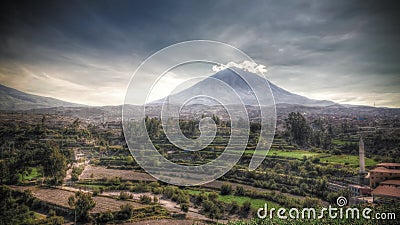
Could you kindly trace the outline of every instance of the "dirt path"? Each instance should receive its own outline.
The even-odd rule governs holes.
[[[130,192],[126,192],[132,195],[134,200],[139,200],[141,195],[146,195],[151,197],[152,199],[155,196],[159,199],[159,204],[168,210],[168,211],[176,213],[182,213],[179,204],[168,199],[164,199],[162,195],[155,195],[151,193],[150,192],[146,193],[139,193],[141,194]],[[189,207],[189,210],[187,214],[187,217],[192,219],[205,220],[209,220],[208,218],[203,215],[199,213],[198,209],[197,209],[193,207]],[[102,193],[102,195],[115,197],[120,195],[120,191],[107,191]]]
[[[128,223],[123,223],[123,225],[151,225],[155,224],[162,225],[191,225],[196,224],[200,225],[207,224],[209,224],[201,221],[187,219],[183,220],[164,219],[160,219],[158,220],[146,220]]]

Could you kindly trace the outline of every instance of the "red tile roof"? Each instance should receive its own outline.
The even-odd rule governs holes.
[[[392,185],[399,185],[400,187],[400,180],[387,180],[382,182],[381,183],[381,184]]]
[[[381,163],[377,164],[377,166],[387,166],[400,167],[400,163]]]
[[[400,188],[395,187],[391,186],[378,186],[378,187],[374,189],[371,193],[372,195],[379,196],[384,196],[395,197],[400,198]]]
[[[375,168],[369,171],[370,172],[374,172],[389,173],[395,173],[400,174],[400,168],[399,170],[395,169],[388,169],[384,167],[378,167],[376,168]]]

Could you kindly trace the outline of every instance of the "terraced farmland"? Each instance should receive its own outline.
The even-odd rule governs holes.
[[[70,208],[68,204],[68,197],[75,194],[73,193],[75,192],[60,189],[50,188],[38,188],[32,190],[33,195],[41,201],[60,206],[67,208]],[[130,204],[135,208],[139,208],[143,206],[137,202],[117,200],[112,198],[106,197],[97,196],[93,198],[96,203],[95,208],[90,212],[97,213],[111,211],[119,211],[121,205]]]
[[[88,165],[85,169],[80,176],[80,179],[95,179],[95,180],[111,178],[119,177],[123,180],[147,181],[155,181],[157,180],[148,174],[140,172],[138,172],[130,170],[126,170],[108,169],[104,167],[100,167],[92,166]]]

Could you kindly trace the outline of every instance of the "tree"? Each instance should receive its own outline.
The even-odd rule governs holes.
[[[245,218],[248,217],[249,214],[251,210],[251,202],[249,201],[245,201],[242,206],[240,212],[241,210],[241,216]]]
[[[324,133],[322,145],[323,148],[328,150],[332,148],[332,137],[330,133],[328,131],[325,135]]]
[[[53,178],[51,180],[51,184],[60,184],[65,176],[67,167],[66,158],[60,151],[57,145],[53,144],[50,144],[47,148],[48,154],[48,158],[45,158],[43,164],[44,165],[43,170],[45,176]]]
[[[21,195],[13,191],[5,186],[0,186],[0,224],[34,224],[34,220],[35,218],[33,213],[29,209],[28,205],[31,194],[27,192]]]
[[[215,121],[216,125],[220,125],[221,123],[220,118],[217,116],[213,114],[212,117],[213,120]]]
[[[75,221],[78,220],[85,220],[85,221],[89,219],[89,211],[94,208],[96,204],[92,197],[92,193],[85,193],[80,191],[75,193],[75,195],[71,195],[68,199],[68,203],[70,207],[74,209],[75,213]]]
[[[244,196],[245,195],[245,191],[243,186],[239,185],[236,187],[235,195],[240,196]]]
[[[120,206],[121,210],[117,213],[116,218],[116,219],[121,220],[126,220],[132,217],[134,208],[129,204],[125,204]]]
[[[212,219],[217,219],[221,217],[222,213],[222,209],[219,207],[213,202],[209,200],[205,200],[202,205],[203,209],[203,211],[206,215],[208,217]]]
[[[145,195],[141,195],[140,198],[140,202],[143,204],[150,204],[152,202],[152,198],[149,196]]]
[[[232,192],[232,186],[228,184],[223,184],[221,187],[220,194],[223,195],[230,195]]]
[[[179,206],[181,206],[181,210],[184,212],[188,212],[189,210],[189,204],[187,203],[183,203]]]
[[[232,214],[234,214],[238,212],[239,208],[239,206],[237,202],[236,201],[232,201],[230,205],[229,213]]]
[[[218,196],[219,195],[215,192],[212,192],[208,194],[208,198],[209,200],[214,202],[215,201],[217,200]]]
[[[289,141],[293,142],[299,145],[304,146],[308,144],[310,139],[311,129],[307,123],[306,119],[299,112],[295,113],[296,112],[291,112],[288,117],[285,121],[286,128],[286,132],[289,139]]]

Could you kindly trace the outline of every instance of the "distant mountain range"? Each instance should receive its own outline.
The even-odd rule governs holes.
[[[237,74],[231,70],[225,69],[217,73],[174,95],[174,99],[180,99],[185,100],[189,97],[199,94],[205,94],[218,91],[219,90],[212,89],[215,79],[221,80],[233,88],[246,105],[258,105],[258,102],[247,83]],[[18,110],[26,110],[43,108],[62,107],[87,107],[83,105],[64,101],[53,98],[40,96],[26,93],[0,84],[0,102],[1,110],[13,111]],[[337,104],[331,101],[309,99],[306,97],[292,93],[277,86],[269,81],[269,84],[276,104],[286,104],[308,106],[327,106],[334,105]],[[245,71],[240,71],[240,73],[246,80],[258,85],[265,84],[265,79],[256,74]],[[193,101],[192,104],[211,104],[203,99],[199,102]],[[154,104],[158,104],[163,102],[163,98],[159,100],[152,103]],[[226,96],[226,93],[220,92],[222,93],[217,93],[222,97]]]
[[[121,119],[121,114],[122,106],[87,106],[64,101],[53,98],[29,94],[1,85],[0,86],[0,110],[5,111],[25,111],[29,113],[49,114],[55,114],[73,117],[78,117],[90,121],[97,122],[119,120]],[[297,111],[309,114],[322,115],[337,115],[360,116],[387,117],[399,115],[400,109],[380,108],[365,106],[342,105],[330,101],[310,99],[306,97],[292,93],[277,86],[269,81],[269,84],[275,101],[278,116],[285,116],[290,112]],[[173,95],[175,99],[184,99],[193,96],[193,94],[206,94],[216,90],[210,90],[212,82],[216,82],[215,79],[221,80],[233,88],[238,94],[246,105],[248,112],[251,117],[257,117],[257,102],[254,96],[248,93],[251,91],[246,82],[239,76],[230,70],[223,70],[199,82],[192,86]],[[223,108],[210,104],[203,99],[202,102],[195,102],[185,109],[184,115],[194,115],[199,113],[204,110],[213,113],[223,112]],[[159,116],[161,108],[159,104],[165,99],[159,99],[146,107],[146,115],[153,116]],[[246,80],[250,80],[255,84],[265,84],[265,79],[253,73],[242,71],[241,74]],[[129,109],[134,114],[138,114],[143,108],[143,106],[128,105]],[[227,94],[221,93],[221,97]]]
[[[20,110],[25,110],[41,108],[58,107],[81,107],[86,105],[78,104],[64,101],[49,97],[45,97],[26,93],[0,84],[0,109],[9,111]]]
[[[248,83],[256,85],[259,90],[266,90],[266,85],[265,78],[253,73],[234,68],[234,70],[229,69],[222,70],[215,74],[182,91],[170,96],[169,101],[171,99],[175,102],[183,103],[192,96],[207,95],[210,93],[216,94],[221,99],[229,101],[230,95],[229,97],[225,91],[216,87],[216,79],[222,81],[231,87],[240,97],[245,105],[259,105],[258,101]],[[327,106],[334,105],[337,104],[331,101],[310,99],[306,97],[289,92],[268,81],[270,87],[276,104],[291,104],[307,106]],[[215,101],[205,98],[200,98],[191,101],[189,104],[199,104],[210,105],[215,104]],[[161,99],[151,103],[155,104],[161,104],[165,99]],[[238,71],[238,73],[233,71]]]

